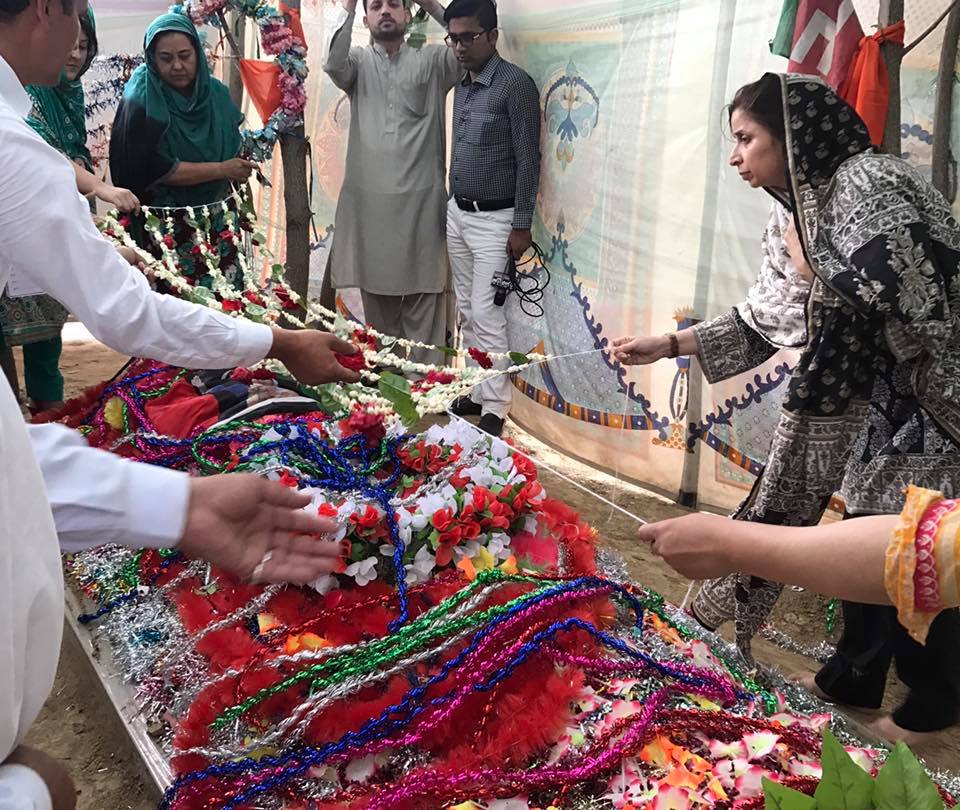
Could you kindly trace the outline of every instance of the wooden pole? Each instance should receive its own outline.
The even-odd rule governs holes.
[[[287,284],[305,300],[308,292],[310,256],[309,231],[311,216],[309,192],[306,180],[309,146],[304,127],[300,126],[294,131],[279,138],[281,158],[283,166],[284,198],[286,217],[286,252],[285,271]],[[218,14],[224,34],[236,61],[243,55],[241,45],[234,36],[222,9]],[[233,75],[236,74],[239,85],[238,91],[242,100],[242,83],[239,78],[239,64],[231,72],[231,95],[233,95]],[[300,11],[300,0],[287,0],[286,5],[294,11]]]
[[[305,301],[309,284],[310,256],[309,232],[311,217],[309,190],[307,183],[307,166],[309,151],[309,144],[302,126],[293,132],[280,137],[280,147],[283,166],[284,196],[286,219],[286,251],[285,272],[287,284]]]
[[[950,171],[950,143],[955,67],[960,39],[960,3],[954,3],[947,19],[939,62],[933,132],[932,163],[932,183],[952,204],[957,192]]]
[[[719,209],[719,186],[723,165],[723,106],[726,100],[734,22],[737,9],[737,0],[723,0],[719,7],[717,25],[720,32],[713,62],[710,103],[710,116],[707,127],[708,157],[706,167],[706,187],[701,217],[701,226],[696,278],[693,299],[695,320],[703,320],[708,305]],[[690,453],[684,452],[680,486],[676,500],[682,506],[696,508],[699,497],[699,482],[701,462],[701,442],[697,440]],[[691,355],[688,376],[687,406],[683,418],[687,424],[698,424],[702,417],[703,379],[696,355]]]
[[[238,108],[242,109],[244,90],[240,69],[239,60],[245,56],[245,36],[246,16],[235,11],[231,11],[226,21],[233,29],[225,29],[233,41],[232,46],[236,48],[234,54],[235,58],[225,59],[224,78],[230,92],[231,99]]]
[[[890,94],[885,131],[881,147],[884,152],[898,156],[901,154],[901,102],[900,77],[904,46],[885,41],[880,47],[888,70]],[[904,0],[880,0],[878,25],[882,28],[904,19]]]
[[[308,293],[310,262],[310,250],[309,231],[311,219],[311,203],[307,181],[307,168],[309,152],[309,144],[303,125],[293,132],[280,137],[280,145],[283,168],[286,221],[286,257],[285,268],[287,284],[305,301]],[[300,12],[301,0],[286,0],[287,7],[296,12]]]

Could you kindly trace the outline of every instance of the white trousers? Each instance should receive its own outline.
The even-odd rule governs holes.
[[[447,243],[455,293],[460,314],[464,348],[474,347],[487,352],[508,352],[507,326],[505,308],[494,304],[495,289],[490,285],[494,275],[504,269],[507,258],[506,245],[512,229],[513,208],[489,212],[462,211],[451,197],[448,205],[447,228]],[[509,412],[512,395],[510,377],[504,374],[473,388],[471,397],[484,411],[504,419]],[[505,369],[510,365],[509,359],[497,362],[495,367]]]

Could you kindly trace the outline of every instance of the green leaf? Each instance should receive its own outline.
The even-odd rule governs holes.
[[[340,402],[332,395],[331,388],[336,384],[329,384],[320,386],[304,388],[304,392],[319,403],[325,412],[333,416],[342,413],[344,409]]]
[[[910,750],[902,742],[897,744],[877,776],[873,799],[875,810],[898,810],[903,807],[912,810],[943,810],[944,804],[935,785]]]
[[[458,357],[458,352],[454,349],[449,347],[441,346],[436,349],[445,356],[454,357]]]
[[[282,264],[276,263],[278,264],[273,264],[271,268],[272,276],[274,280],[281,280],[284,275],[284,268]]]
[[[152,214],[147,214],[145,221],[146,227],[152,229],[157,229],[161,226],[161,222],[159,218]]]
[[[247,319],[252,320],[256,322],[263,323],[266,317],[267,311],[264,307],[248,301],[245,306],[244,313]]]
[[[765,810],[815,810],[817,803],[814,798],[768,779],[764,777],[762,782],[765,800]]]
[[[511,360],[514,365],[527,365],[531,362],[528,356],[522,353],[516,352],[510,352],[509,356]]]
[[[185,296],[186,297],[193,302],[205,306],[209,306],[212,301],[216,299],[212,291],[205,287],[198,286],[191,289]]]
[[[395,411],[405,425],[410,426],[416,423],[419,417],[410,392],[410,386],[406,379],[390,372],[386,372],[380,375],[378,387],[380,394],[391,403]]]
[[[818,807],[834,810],[871,810],[874,784],[870,776],[853,761],[828,728],[824,735],[821,757],[823,775],[815,793]]]

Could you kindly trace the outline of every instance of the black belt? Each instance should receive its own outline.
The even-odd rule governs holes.
[[[510,199],[483,201],[471,200],[454,194],[454,201],[461,210],[475,212],[484,212],[502,210],[514,207],[515,203],[514,199]]]

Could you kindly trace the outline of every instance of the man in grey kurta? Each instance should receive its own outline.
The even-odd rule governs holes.
[[[443,346],[446,336],[445,293],[449,271],[446,246],[445,97],[462,73],[454,51],[442,45],[427,45],[418,50],[404,43],[404,35],[411,18],[407,0],[364,0],[365,22],[373,41],[365,47],[350,47],[357,0],[343,0],[341,18],[337,20],[323,69],[351,100],[351,117],[345,178],[338,202],[331,262],[333,287],[360,287],[367,324],[385,334]],[[444,8],[435,0],[425,0],[420,5],[441,22]],[[421,351],[414,354],[412,359],[433,364],[440,360],[438,353]]]

